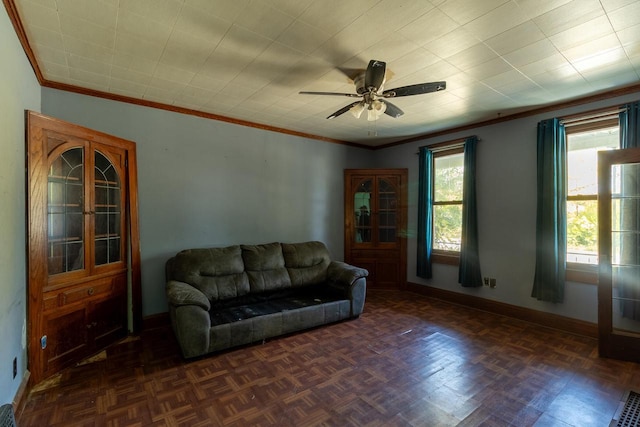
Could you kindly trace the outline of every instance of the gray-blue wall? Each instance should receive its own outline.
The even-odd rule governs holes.
[[[0,403],[7,403],[13,400],[26,370],[26,267],[25,232],[26,228],[25,199],[25,134],[24,109],[40,111],[40,87],[7,15],[3,10],[0,14],[0,94],[0,352]],[[13,358],[17,359],[17,376],[13,378]]]
[[[42,92],[42,113],[134,141],[137,145],[138,165],[140,229],[142,265],[143,316],[167,311],[164,287],[164,262],[179,250],[196,247],[222,246],[241,243],[292,242],[319,240],[326,243],[334,259],[343,260],[343,169],[367,167],[373,157],[373,151],[324,142],[134,105],[45,88]]]
[[[536,189],[536,137],[537,122],[547,118],[558,117],[621,104],[640,99],[640,92],[626,96],[537,115],[424,140],[376,151],[374,163],[375,167],[405,167],[409,169],[409,200],[408,281],[456,292],[473,295],[506,303],[597,323],[597,286],[583,283],[567,283],[564,304],[556,304],[540,302],[531,297],[535,265]],[[476,185],[478,201],[479,252],[483,276],[498,279],[496,288],[464,288],[459,285],[457,267],[435,264],[433,279],[426,281],[416,275],[418,172],[418,158],[416,154],[420,146],[466,137],[475,134],[481,140],[477,145]]]

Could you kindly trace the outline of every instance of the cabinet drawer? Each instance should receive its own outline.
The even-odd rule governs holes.
[[[64,291],[59,294],[59,304],[61,305],[70,304],[80,300],[110,293],[115,291],[122,287],[120,283],[123,283],[123,278],[119,276],[106,278],[90,282],[78,287]]]
[[[351,250],[351,257],[354,258],[397,258],[401,255],[398,250],[379,250],[381,249],[363,250],[360,249],[356,250]]]

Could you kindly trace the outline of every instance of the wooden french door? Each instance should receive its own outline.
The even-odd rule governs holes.
[[[599,348],[600,356],[631,361],[640,362],[640,148],[626,149],[600,152],[598,160],[599,190],[598,196],[599,214],[599,273],[598,296]]]
[[[407,169],[346,169],[345,174],[345,262],[368,269],[367,288],[400,289],[406,287],[406,235],[407,213]]]
[[[28,356],[32,382],[36,383],[126,335],[130,317],[135,331],[139,328],[141,315],[136,163],[134,143],[28,111],[27,121],[28,215]],[[128,310],[129,295],[132,301],[133,311]]]

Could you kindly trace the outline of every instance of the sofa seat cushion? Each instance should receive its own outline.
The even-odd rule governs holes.
[[[286,310],[213,326],[209,329],[209,353],[237,346],[261,341],[270,338],[347,319],[350,312],[350,304],[348,300],[338,300],[306,306],[291,310]]]
[[[211,323],[212,326],[220,325],[226,323],[231,323],[256,317],[308,307],[346,299],[339,294],[331,290],[331,288],[322,289],[314,287],[313,291],[305,292],[276,292],[252,298],[248,298],[240,299],[245,303],[240,305],[222,306],[215,307],[210,311]]]

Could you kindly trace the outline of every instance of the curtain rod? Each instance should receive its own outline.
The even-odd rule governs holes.
[[[622,106],[617,107],[602,109],[580,114],[576,114],[560,118],[560,122],[565,125],[572,125],[584,123],[589,123],[609,119],[614,117],[612,116],[617,116],[621,112],[626,111],[626,107]]]
[[[463,146],[466,140],[476,135],[472,135],[470,136],[448,141],[429,145],[425,145],[418,147],[419,149],[426,148],[430,149],[433,153]],[[479,142],[482,140],[476,136],[476,140]],[[414,154],[419,155],[419,151]]]

